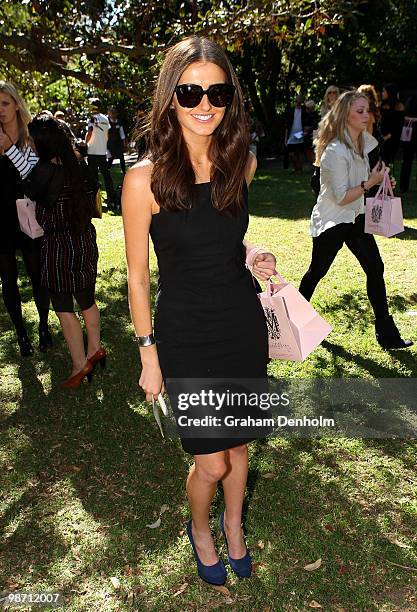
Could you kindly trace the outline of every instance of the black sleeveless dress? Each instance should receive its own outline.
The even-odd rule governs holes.
[[[268,338],[265,319],[250,272],[245,268],[245,250],[243,243],[249,220],[246,188],[244,208],[235,216],[219,212],[211,203],[211,183],[203,183],[194,185],[190,210],[172,212],[162,208],[152,218],[150,232],[158,260],[159,280],[154,326],[159,361],[175,416],[178,417],[177,400],[170,392],[169,379],[265,379],[267,374]],[[208,454],[236,446],[254,438],[181,438],[183,449],[192,454]],[[245,417],[252,408],[245,407],[242,412]],[[259,413],[255,407],[252,412]]]

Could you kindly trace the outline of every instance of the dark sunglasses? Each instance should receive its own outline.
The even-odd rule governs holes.
[[[175,91],[179,105],[186,108],[193,108],[199,105],[204,95],[207,94],[208,99],[213,106],[218,107],[225,107],[231,104],[235,90],[234,85],[224,83],[210,85],[205,91],[200,85],[192,84],[182,84],[176,86]]]

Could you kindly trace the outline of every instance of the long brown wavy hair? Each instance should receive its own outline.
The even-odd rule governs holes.
[[[242,207],[245,184],[245,174],[249,153],[249,135],[243,102],[243,95],[236,75],[231,64],[222,48],[215,42],[203,37],[191,36],[176,44],[167,51],[157,82],[151,111],[142,133],[148,140],[148,149],[145,156],[151,159],[154,165],[151,180],[151,188],[157,203],[163,208],[174,211],[189,208],[196,176],[191,163],[188,149],[172,103],[174,92],[182,74],[187,67],[196,62],[211,62],[220,67],[225,73],[227,82],[234,85],[235,91],[232,103],[227,108],[222,121],[213,134],[209,151],[211,164],[212,204],[219,210],[226,210],[234,214]]]

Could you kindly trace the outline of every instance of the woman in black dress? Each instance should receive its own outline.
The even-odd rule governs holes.
[[[402,128],[404,120],[404,106],[399,99],[398,90],[394,83],[384,85],[382,92],[381,115],[381,121],[380,126],[384,141],[382,149],[382,158],[387,165],[391,165],[394,163],[399,146]]]
[[[42,238],[41,253],[41,284],[48,289],[53,307],[59,319],[72,358],[72,371],[70,377],[61,384],[61,388],[78,388],[85,376],[91,381],[91,373],[98,361],[104,368],[106,352],[100,343],[100,316],[95,300],[95,283],[97,271],[98,254],[95,229],[91,222],[95,209],[95,192],[89,181],[88,169],[84,162],[78,161],[66,132],[57,121],[46,116],[41,116],[29,123],[29,130],[39,161],[24,181],[24,192],[37,203],[36,216],[45,233]],[[74,311],[74,299],[78,304],[86,326],[88,345],[86,354],[81,325]]]
[[[148,130],[149,146],[148,156],[128,171],[124,184],[122,203],[128,267],[129,301],[142,363],[139,383],[149,401],[161,392],[166,384],[175,416],[179,416],[178,389],[186,389],[188,379],[261,379],[266,377],[268,343],[265,319],[245,262],[243,239],[248,225],[247,188],[256,170],[256,158],[249,154],[249,139],[240,85],[229,61],[219,45],[204,38],[192,37],[179,43],[168,51],[158,79]],[[192,515],[187,531],[196,558],[199,576],[210,583],[223,584],[227,577],[225,567],[217,554],[209,527],[209,510],[218,482],[222,481],[226,511],[221,517],[221,528],[227,537],[229,560],[233,570],[241,577],[251,576],[251,561],[241,531],[241,516],[248,468],[247,438],[182,438],[183,448],[195,457],[187,482],[187,493]],[[150,233],[157,256],[160,277],[155,318],[155,343],[152,333],[148,241]],[[257,257],[254,270],[261,279],[270,278],[276,260],[270,253]],[[175,378],[176,392],[169,384]],[[247,406],[245,414],[257,411]]]
[[[19,157],[19,170],[24,177],[37,162],[37,158],[28,144],[28,131],[27,126],[31,118],[23,100],[12,84],[0,81],[0,175],[1,179],[0,200],[1,221],[0,226],[0,272],[3,301],[16,331],[21,356],[29,356],[33,354],[33,348],[23,320],[21,301],[18,285],[17,250],[21,250],[27,273],[31,281],[33,293],[39,316],[39,349],[43,352],[52,345],[52,340],[48,327],[49,299],[47,291],[40,286],[40,247],[41,239],[32,239],[20,230],[15,200],[23,196],[22,181],[18,171],[14,165],[15,157]]]

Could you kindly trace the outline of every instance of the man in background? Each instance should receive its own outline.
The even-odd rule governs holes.
[[[98,171],[100,170],[104,180],[107,197],[107,209],[114,208],[115,196],[114,188],[106,156],[108,144],[108,135],[110,127],[109,120],[105,115],[101,113],[101,103],[99,99],[94,98],[90,100],[91,110],[91,115],[87,127],[86,140],[88,148],[88,164],[91,171],[91,176],[95,183],[98,182]]]
[[[124,156],[125,145],[126,139],[124,129],[122,124],[118,117],[118,111],[114,108],[110,108],[108,112],[108,116],[110,127],[108,135],[108,145],[107,147],[111,157],[108,162],[109,169],[111,168],[114,159],[119,159],[120,163],[120,166],[123,176],[126,172],[126,168]]]
[[[285,144],[288,148],[289,158],[292,163],[294,172],[302,172],[305,150],[304,141],[305,115],[305,108],[303,104],[303,98],[301,95],[297,95],[295,102],[295,107],[289,110],[287,114],[285,138]]]

